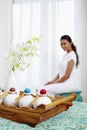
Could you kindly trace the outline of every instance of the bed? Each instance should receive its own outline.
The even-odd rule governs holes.
[[[74,101],[73,104],[73,106],[68,109],[68,110],[61,113],[43,122],[39,124],[34,128],[31,127],[25,124],[22,124],[18,123],[2,118],[0,118],[0,130],[87,130],[87,105],[86,103]]]

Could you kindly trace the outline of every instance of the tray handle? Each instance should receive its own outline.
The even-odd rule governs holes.
[[[4,93],[0,95],[0,99],[3,98],[8,95],[8,92],[4,92]]]
[[[71,94],[70,96],[62,98],[62,99],[57,100],[52,103],[45,105],[45,110],[49,109],[56,106],[57,105],[59,105],[67,101],[72,101],[76,98],[76,94],[72,93],[74,94]]]

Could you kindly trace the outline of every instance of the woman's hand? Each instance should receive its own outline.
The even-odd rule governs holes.
[[[44,83],[45,86],[48,85],[55,83],[54,81],[51,81],[47,82],[45,85]]]
[[[48,85],[56,83],[56,80],[60,79],[59,78],[59,74],[57,74],[57,75],[53,80],[48,82],[45,84],[44,83],[45,86]]]

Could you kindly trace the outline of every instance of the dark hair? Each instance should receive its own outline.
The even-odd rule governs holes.
[[[66,40],[71,43],[72,43],[72,47],[71,45],[73,51],[74,51],[76,55],[76,60],[77,58],[76,63],[76,67],[78,67],[79,62],[79,58],[76,47],[72,41],[71,37],[68,35],[64,35],[59,39],[61,40],[65,39]]]

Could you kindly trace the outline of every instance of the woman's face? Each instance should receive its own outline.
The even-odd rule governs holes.
[[[60,41],[62,49],[68,52],[68,51],[72,49],[71,45],[73,44],[64,39],[63,39]]]

